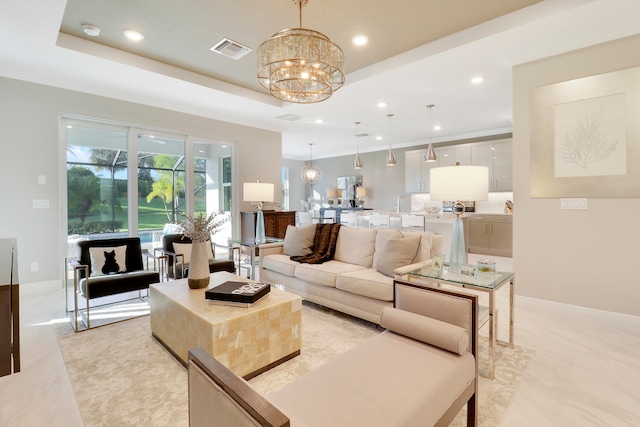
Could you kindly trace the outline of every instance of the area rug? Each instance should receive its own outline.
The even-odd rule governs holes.
[[[55,325],[59,344],[83,419],[86,426],[188,426],[187,393],[187,374],[185,368],[156,341],[151,337],[149,317],[145,316],[75,334],[67,323]],[[379,326],[306,302],[303,305],[303,345],[301,355],[249,381],[254,388],[265,394],[280,389],[300,376],[382,331]],[[481,426],[498,426],[529,362],[532,352],[520,346],[510,349],[498,345],[496,352],[496,378],[492,381],[481,377],[479,384],[479,421]],[[451,426],[464,426],[464,409]],[[481,339],[481,354],[486,352],[486,339]]]

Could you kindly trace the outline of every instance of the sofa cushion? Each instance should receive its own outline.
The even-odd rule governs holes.
[[[421,236],[416,233],[412,235],[407,234],[405,237],[388,239],[382,241],[376,248],[376,252],[381,252],[382,255],[378,257],[377,262],[376,270],[385,275],[391,277],[395,276],[394,269],[411,264],[415,258],[420,244]]]
[[[112,273],[122,273],[126,271],[126,245],[120,245],[122,246],[108,247],[93,247],[89,248],[91,263],[91,277],[96,277]]]
[[[339,274],[336,279],[336,288],[355,294],[382,301],[393,301],[393,279],[384,275],[373,269],[366,269]]]
[[[336,278],[338,274],[361,270],[365,270],[367,268],[360,266],[333,260],[320,264],[299,264],[295,269],[294,276],[300,279],[314,284],[331,287],[336,287]]]
[[[283,245],[283,254],[290,256],[300,256],[310,254],[312,251],[316,229],[316,224],[310,224],[297,227],[288,224]]]
[[[289,276],[294,276],[294,272],[296,267],[301,265],[299,262],[293,261],[287,255],[281,254],[271,254],[268,256],[264,257],[262,261],[263,267],[265,269]]]
[[[301,377],[283,388],[268,395],[269,401],[290,418],[292,426],[434,426],[460,395],[462,390],[472,384],[476,376],[475,358],[468,352],[460,356],[389,331],[385,331],[353,348]]]
[[[457,354],[462,355],[467,352],[469,341],[467,330],[461,327],[407,311],[389,307],[385,307],[382,312],[380,319],[380,325],[385,328],[396,333],[400,334]]]
[[[334,259],[345,263],[359,265],[368,268],[372,266],[376,234],[376,229],[368,229],[348,227],[341,227],[337,241]]]
[[[126,292],[139,290],[148,288],[149,284],[156,283],[160,281],[159,273],[154,271],[137,270],[121,274],[113,275],[106,275],[89,278],[89,295],[90,299],[113,295]],[[87,294],[87,279],[81,279],[79,282],[79,288],[83,296]]]

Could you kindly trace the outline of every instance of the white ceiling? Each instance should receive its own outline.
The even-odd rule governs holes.
[[[511,69],[518,64],[640,33],[640,2],[636,0],[462,0],[444,2],[440,0],[311,0],[303,10],[303,26],[325,33],[345,50],[346,84],[332,98],[322,103],[307,105],[285,104],[272,98],[255,83],[255,54],[234,61],[208,51],[221,37],[228,37],[254,49],[274,33],[285,28],[298,26],[298,9],[288,0],[195,0],[180,3],[173,0],[68,0],[0,0],[0,75],[125,100],[271,130],[283,133],[283,157],[307,160],[311,141],[315,158],[355,153],[355,121],[361,121],[360,131],[372,135],[360,139],[360,151],[387,149],[390,135],[394,147],[424,145],[429,134],[427,104],[433,104],[433,124],[440,124],[444,129],[432,132],[434,142],[510,132],[512,128],[511,105]],[[147,38],[135,46],[124,44],[120,33],[126,28],[139,29]],[[81,35],[80,26],[86,22],[102,28],[101,37],[95,40]],[[370,37],[369,45],[360,49],[351,45],[350,38],[361,31]],[[477,74],[486,78],[481,85],[472,85],[469,79]],[[275,117],[289,113],[301,119],[290,122]],[[382,100],[389,105],[382,110],[375,105]],[[396,114],[389,125],[388,113]]]

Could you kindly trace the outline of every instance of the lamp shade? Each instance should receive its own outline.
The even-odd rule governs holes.
[[[362,198],[364,198],[366,195],[366,191],[364,187],[356,187],[356,191],[357,197]]]
[[[433,201],[469,201],[488,200],[488,168],[483,166],[452,166],[435,168],[430,170],[430,199]]]
[[[274,184],[268,183],[261,183],[257,182],[255,183],[244,183],[243,186],[244,201],[267,202],[274,202]]]

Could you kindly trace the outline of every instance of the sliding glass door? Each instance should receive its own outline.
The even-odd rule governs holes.
[[[68,227],[68,235],[75,239],[81,236],[92,235],[97,237],[113,235],[128,235],[128,191],[127,166],[127,130],[110,127],[90,127],[68,124],[66,128],[67,142],[66,148]]]
[[[66,133],[66,147],[68,235],[70,255],[75,255],[75,242],[80,239],[92,239],[138,235],[146,249],[161,245],[161,235],[176,231],[176,225],[184,221],[187,213],[206,214],[219,210],[231,215],[232,173],[231,146],[176,134],[74,119],[63,120]],[[231,233],[231,220],[213,239],[224,245]],[[129,229],[132,222],[134,230]]]

